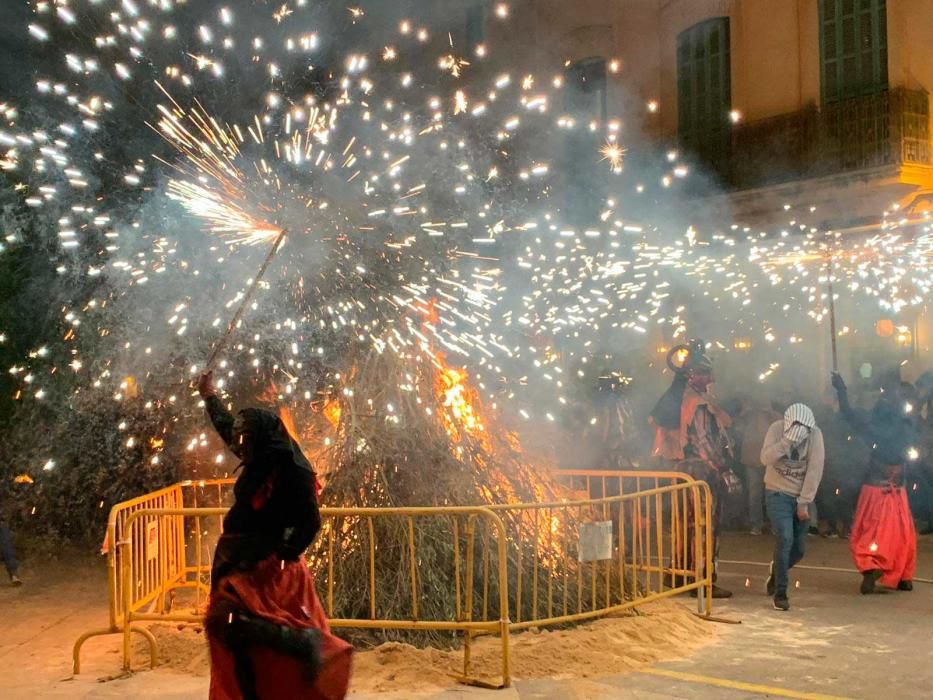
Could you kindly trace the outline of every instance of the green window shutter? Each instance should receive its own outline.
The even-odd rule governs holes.
[[[606,58],[592,57],[575,62],[566,68],[564,76],[564,106],[566,113],[574,119],[577,125],[564,136],[563,174],[566,179],[564,210],[565,219],[574,225],[590,225],[597,221],[598,214],[605,205],[608,189],[608,169],[599,164],[599,149],[602,144],[601,129],[593,133],[587,125],[594,120],[604,125],[607,118],[608,71]]]
[[[485,26],[487,11],[487,0],[471,0],[466,10],[465,31],[465,36],[467,47],[473,49],[478,45],[483,43],[485,39]]]
[[[826,104],[850,98],[885,91],[888,86],[886,0],[819,0],[822,98]]]
[[[730,135],[729,113],[731,109],[731,75],[729,18],[721,17],[704,21],[682,32],[677,39],[678,134],[681,146],[720,173],[728,162]]]

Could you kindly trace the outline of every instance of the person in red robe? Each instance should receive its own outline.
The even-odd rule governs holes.
[[[693,341],[689,346],[684,363],[679,367],[672,366],[676,374],[671,386],[658,402],[650,417],[650,422],[655,428],[655,440],[653,454],[675,469],[707,483],[712,495],[712,515],[713,581],[717,578],[716,569],[719,556],[720,526],[724,501],[729,492],[737,488],[738,480],[730,466],[733,444],[727,430],[731,423],[729,415],[715,404],[709,390],[714,378],[712,364],[705,352],[702,341]],[[676,568],[693,569],[693,546],[689,545],[695,536],[692,517],[688,515],[688,541],[686,562],[675,561]],[[730,598],[732,592],[714,585],[713,598]]]
[[[210,700],[338,700],[346,696],[350,681],[352,646],[331,634],[325,613],[316,594],[313,577],[303,555],[321,529],[317,479],[310,464],[277,415],[262,409],[244,409],[235,419],[217,397],[210,372],[199,381],[199,390],[216,431],[241,461],[239,475],[234,486],[235,502],[225,517],[212,568],[212,590],[205,622],[211,656]]]
[[[833,373],[832,383],[838,394],[840,412],[871,448],[870,468],[867,479],[861,489],[849,539],[851,552],[857,569],[862,573],[861,594],[876,592],[876,582],[887,588],[911,591],[916,563],[917,537],[905,487],[905,471],[909,463],[916,458],[918,439],[911,410],[899,397],[897,383],[890,383],[868,417],[856,412],[849,403],[847,388],[841,375]]]

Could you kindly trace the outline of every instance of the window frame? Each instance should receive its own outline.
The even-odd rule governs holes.
[[[886,91],[889,87],[887,29],[887,0],[818,0],[818,21],[820,60],[821,98],[823,105]],[[846,46],[847,34],[846,21],[851,21],[851,51]],[[846,79],[846,62],[851,62],[853,74],[851,80]],[[852,8],[851,12],[844,11],[850,3]],[[865,44],[867,39],[870,43],[866,51]]]
[[[711,167],[722,170],[727,164],[731,145],[731,130],[730,113],[732,108],[731,43],[730,16],[719,16],[705,19],[681,31],[676,37],[676,84],[678,111],[678,139],[682,148],[693,153]]]

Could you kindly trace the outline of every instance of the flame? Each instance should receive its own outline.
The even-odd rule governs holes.
[[[464,370],[450,367],[445,363],[442,357],[438,354],[436,361],[439,369],[438,373],[437,386],[438,397],[441,401],[444,409],[443,413],[448,434],[456,441],[460,441],[462,432],[474,436],[478,436],[484,433],[485,427],[476,407],[478,401],[474,391],[470,389],[467,383],[468,376]]]
[[[336,429],[339,425],[342,413],[340,402],[336,399],[330,399],[325,404],[322,413],[329,423]]]
[[[283,406],[279,408],[278,415],[289,436],[301,447],[301,442],[298,431],[297,432],[293,415],[289,409]]]

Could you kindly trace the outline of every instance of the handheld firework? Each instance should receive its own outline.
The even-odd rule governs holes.
[[[246,293],[230,322],[226,331],[214,347],[206,363],[205,371],[212,370],[219,355],[226,346],[233,331],[239,324],[246,309],[251,302],[259,285],[272,261],[283,243],[287,234],[287,230],[283,228],[279,232]]]

